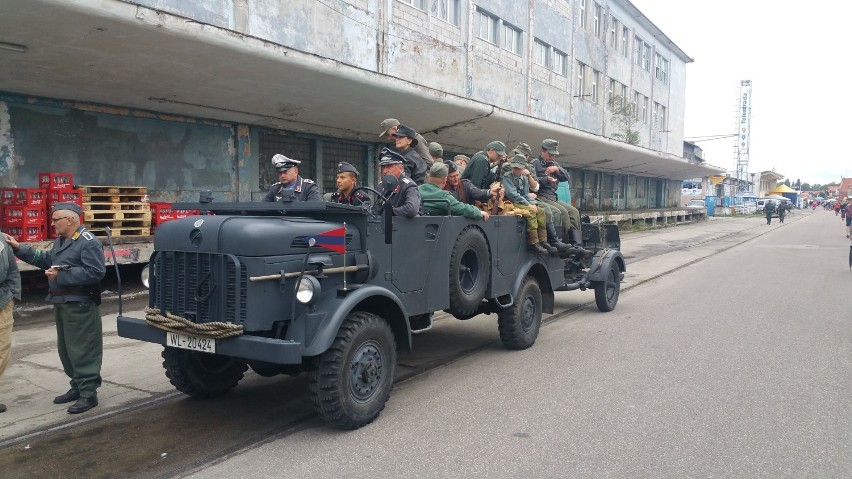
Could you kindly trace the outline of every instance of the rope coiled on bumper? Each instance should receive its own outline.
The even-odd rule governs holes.
[[[235,336],[241,335],[243,331],[243,326],[224,322],[214,322],[198,324],[166,311],[166,316],[161,315],[158,309],[149,307],[145,309],[145,321],[150,325],[159,329],[176,333],[180,333],[207,338],[218,339],[223,339]]]

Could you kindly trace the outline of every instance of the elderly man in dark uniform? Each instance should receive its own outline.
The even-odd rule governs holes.
[[[44,269],[49,282],[48,301],[53,303],[57,335],[58,352],[65,373],[70,379],[70,390],[54,399],[54,403],[59,404],[77,401],[67,409],[70,414],[82,413],[98,405],[97,390],[102,381],[100,374],[103,356],[102,327],[100,308],[100,283],[106,272],[103,249],[99,240],[81,224],[82,209],[76,203],[57,203],[52,206],[52,224],[58,236],[51,250],[34,249],[28,245],[21,245],[12,237],[6,234],[6,239],[18,258],[32,265]]]
[[[378,186],[378,190],[383,196],[388,197],[393,211],[394,215],[412,218],[421,214],[421,200],[417,184],[404,174],[403,157],[398,153],[385,147],[381,152],[380,157],[380,166],[382,176],[391,175],[395,177],[399,180],[397,185],[391,191],[390,186],[381,181]]]
[[[263,199],[264,202],[275,202],[280,201],[283,196],[282,191],[289,189],[294,191],[294,199],[297,201],[321,201],[322,199],[319,187],[315,182],[309,179],[302,178],[299,174],[299,170],[298,165],[302,162],[297,160],[291,159],[281,154],[277,154],[272,157],[272,162],[277,171],[279,182],[272,185],[269,191]]]
[[[354,191],[357,185],[359,174],[356,168],[348,162],[339,162],[336,178],[336,184],[338,191],[332,194],[330,198],[330,202],[359,206],[366,202],[369,202],[369,196],[361,190]]]
[[[404,125],[399,125],[394,133],[396,152],[400,154],[403,159],[406,175],[418,185],[423,184],[426,177],[426,172],[430,163],[424,161],[415,148],[419,143],[416,137],[417,133],[411,128]]]

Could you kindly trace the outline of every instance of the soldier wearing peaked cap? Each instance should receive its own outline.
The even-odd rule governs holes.
[[[58,236],[50,250],[35,249],[28,245],[21,245],[12,237],[6,234],[6,241],[21,260],[45,270],[49,283],[48,302],[53,302],[58,340],[58,351],[63,368],[70,381],[70,391],[53,399],[56,405],[77,401],[67,409],[69,413],[81,413],[97,405],[97,389],[102,383],[100,374],[103,354],[100,303],[100,282],[105,274],[105,261],[102,243],[81,224],[82,209],[76,203],[57,203],[52,206],[52,225]]]
[[[417,133],[411,128],[404,125],[399,125],[393,135],[395,142],[396,150],[403,158],[404,168],[408,177],[419,185],[424,183],[426,176],[426,172],[431,162],[431,156],[429,162],[424,161],[415,148],[420,143],[417,139]]]
[[[279,182],[273,184],[269,191],[263,199],[264,202],[276,202],[281,200],[283,190],[289,189],[294,191],[296,201],[321,201],[321,195],[319,187],[315,182],[309,179],[302,178],[299,174],[298,165],[302,162],[297,160],[291,159],[281,154],[277,154],[272,157],[272,162],[277,171]]]
[[[341,162],[338,166],[336,180],[337,191],[331,195],[330,201],[338,203],[359,206],[366,202],[369,202],[369,196],[361,190],[355,191],[357,184],[359,174],[356,168],[352,165],[346,162]]]
[[[389,199],[394,215],[412,218],[421,214],[421,199],[416,183],[406,176],[403,163],[404,159],[400,154],[385,147],[380,154],[381,176],[392,175],[398,179],[398,183],[393,189],[383,181],[378,185],[378,190],[381,194]]]
[[[428,146],[429,144],[421,134],[415,132],[414,138],[417,142],[413,146],[414,149],[425,163],[427,169],[432,166],[433,162]],[[401,124],[399,120],[393,118],[389,118],[382,121],[380,125],[381,132],[379,137],[388,142],[395,144],[396,140],[393,135]]]

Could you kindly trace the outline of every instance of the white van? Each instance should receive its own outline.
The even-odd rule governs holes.
[[[775,215],[777,215],[777,207],[780,202],[786,204],[791,204],[789,199],[780,200],[772,198],[759,198],[756,204],[756,211],[762,212],[769,201],[775,203],[776,211]]]

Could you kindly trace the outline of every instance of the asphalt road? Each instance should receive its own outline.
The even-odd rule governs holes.
[[[852,428],[849,423],[850,331],[847,319],[850,302],[837,292],[849,290],[852,275],[846,265],[847,242],[833,213],[803,214],[782,227],[767,227],[759,218],[697,224],[656,232],[631,234],[624,239],[629,271],[617,310],[603,315],[594,309],[590,292],[559,293],[556,306],[565,313],[549,319],[533,349],[511,353],[500,346],[494,318],[485,316],[468,321],[440,320],[431,332],[415,337],[415,352],[400,356],[397,382],[386,409],[375,423],[352,433],[334,430],[317,419],[306,396],[307,377],[268,379],[249,374],[233,392],[210,401],[197,401],[169,391],[152,351],[110,339],[112,351],[125,350],[128,382],[150,397],[110,408],[108,398],[91,415],[9,440],[0,450],[0,471],[4,477],[460,477],[849,477],[852,473]],[[13,351],[13,357],[55,356],[48,346],[35,341],[31,351]],[[36,334],[38,321],[22,326],[22,334]],[[154,376],[161,378],[155,387],[141,383]]]

